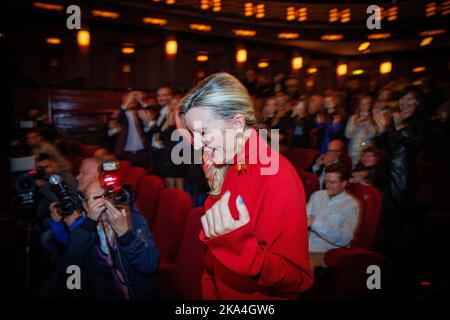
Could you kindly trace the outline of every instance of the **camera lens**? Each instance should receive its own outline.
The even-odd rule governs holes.
[[[69,215],[73,213],[73,212],[76,208],[76,203],[71,199],[62,199],[60,202],[60,210],[61,214],[65,215]]]
[[[20,177],[19,177],[16,182],[16,187],[17,191],[21,193],[25,193],[30,192],[34,190],[36,186],[35,180],[31,177],[27,175],[25,175]]]
[[[129,204],[130,198],[129,194],[124,190],[123,189],[114,194],[114,202],[116,205]]]

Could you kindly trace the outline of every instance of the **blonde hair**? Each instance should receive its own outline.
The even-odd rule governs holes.
[[[193,108],[207,108],[219,117],[227,121],[233,120],[235,116],[239,114],[244,116],[246,126],[253,127],[256,122],[254,107],[253,102],[247,90],[238,79],[227,73],[222,72],[211,75],[200,82],[183,97],[178,107],[177,118],[177,126],[187,130],[184,118],[189,110]],[[210,160],[203,158],[203,168],[211,190],[210,194],[215,195],[220,194],[221,189],[228,167],[226,164],[220,165],[214,165]]]

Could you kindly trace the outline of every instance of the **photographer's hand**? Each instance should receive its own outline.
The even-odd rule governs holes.
[[[129,107],[133,102],[136,98],[136,95],[134,91],[130,92],[129,92],[123,100],[122,108],[125,110],[128,110]]]
[[[49,208],[50,210],[50,215],[52,220],[56,222],[61,222],[62,218],[62,217],[59,212],[59,204],[58,202],[52,202]]]
[[[101,198],[95,200],[89,201],[88,206],[88,217],[96,221],[98,221],[100,216],[105,210],[105,203],[108,202]]]
[[[149,111],[144,109],[140,109],[142,110],[138,110],[138,116],[143,122],[146,126],[150,124],[151,120],[151,115]]]
[[[114,206],[108,201],[105,201],[106,209],[106,214],[109,222],[115,233],[116,233],[119,238],[131,229],[131,224],[129,220],[129,216],[127,213],[126,209],[118,209]]]
[[[316,167],[319,168],[324,164],[324,159],[325,155],[323,154],[319,156],[316,161],[315,164]]]

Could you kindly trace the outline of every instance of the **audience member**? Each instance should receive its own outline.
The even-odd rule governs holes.
[[[357,199],[346,191],[348,176],[347,170],[343,164],[333,164],[327,167],[325,177],[325,190],[319,190],[312,194],[307,205],[307,211],[309,231],[309,240],[310,262],[312,269],[319,266],[325,267],[324,260],[324,254],[329,250],[337,248],[347,247],[351,242],[357,230],[358,223],[361,218],[361,208]]]

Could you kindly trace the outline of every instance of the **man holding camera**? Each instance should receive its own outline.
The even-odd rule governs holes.
[[[115,299],[150,299],[155,297],[155,274],[158,263],[159,255],[146,221],[144,217],[132,209],[132,204],[116,204],[113,197],[109,197],[98,181],[94,181],[87,186],[84,193],[86,204],[87,214],[82,223],[76,229],[69,233],[69,241],[66,249],[59,259],[58,264],[58,286],[62,294],[72,297],[78,297],[104,300]],[[66,283],[68,266],[78,266],[81,270],[81,276],[82,282],[80,290],[67,290]]]
[[[74,230],[82,223],[85,214],[83,208],[76,210],[71,214],[67,215],[62,215],[59,209],[59,203],[57,198],[52,198],[52,203],[47,202],[46,211],[50,210],[50,219],[46,220],[46,226],[49,228],[40,235],[41,242],[45,249],[55,256],[57,256],[60,250],[68,245],[69,239],[68,233],[72,232]],[[91,157],[83,160],[80,167],[79,173],[76,178],[77,187],[74,191],[70,186],[70,179],[68,179],[69,191],[73,193],[78,192],[83,193],[88,185],[94,181],[98,181],[100,168],[103,161],[100,157]],[[67,179],[65,175],[61,175],[64,181]],[[52,172],[53,174],[58,172]]]
[[[48,178],[52,175],[56,174],[62,177],[62,178],[67,185],[69,192],[74,193],[77,189],[77,182],[75,178],[70,172],[63,171],[51,156],[46,154],[42,154],[38,157],[36,166],[41,175],[36,181],[38,188],[39,193],[42,197],[36,208],[36,214],[38,218],[42,218],[46,216],[49,211],[49,207],[52,202],[59,201],[57,196],[52,189],[51,185],[48,181]]]

